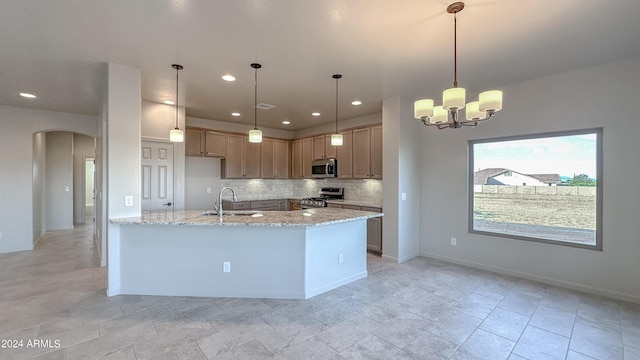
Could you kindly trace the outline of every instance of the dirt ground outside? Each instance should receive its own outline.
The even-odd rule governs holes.
[[[596,215],[596,196],[590,196],[535,195],[474,193],[474,229],[483,231],[500,232],[511,234],[519,234],[526,224],[530,226],[525,236],[540,234],[542,238],[588,243],[595,243]],[[509,224],[513,224],[513,229],[509,229]]]

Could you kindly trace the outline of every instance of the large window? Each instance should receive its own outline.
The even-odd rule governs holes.
[[[602,133],[600,129],[592,129],[469,141],[469,232],[601,250],[602,245]]]

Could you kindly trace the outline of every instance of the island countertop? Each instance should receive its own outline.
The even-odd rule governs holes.
[[[224,215],[221,222],[218,215],[203,215],[208,211],[204,210],[171,211],[147,213],[137,217],[117,218],[110,219],[110,223],[124,225],[193,225],[216,226],[321,226],[367,219],[384,216],[380,213],[336,208],[315,208],[311,209],[288,211],[256,211],[256,215]]]

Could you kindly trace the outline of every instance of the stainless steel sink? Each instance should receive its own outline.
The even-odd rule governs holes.
[[[223,210],[223,216],[252,216],[260,213],[260,211],[242,210],[228,210],[230,211],[225,210],[224,212]],[[215,211],[207,211],[202,214],[202,215],[207,216],[212,216],[217,215],[219,214]]]

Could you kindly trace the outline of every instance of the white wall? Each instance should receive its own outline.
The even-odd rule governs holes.
[[[244,133],[248,134],[249,130],[253,129],[253,125],[242,124],[212,120],[191,117],[187,117],[186,122],[188,126],[204,128],[223,131]],[[263,136],[289,139],[293,137],[293,131],[259,127],[263,134]]]
[[[141,160],[141,70],[112,63],[108,63],[107,125],[106,144],[107,173],[107,219],[123,217],[139,216],[141,212],[141,188],[140,184]],[[126,207],[124,202],[125,196],[133,196],[133,206]]]
[[[46,227],[45,218],[45,193],[46,151],[46,133],[41,132],[33,134],[33,160],[32,183],[32,189],[33,199],[32,203],[33,221],[33,243],[35,244],[39,238],[45,231]]]
[[[406,120],[411,116],[411,103],[405,99],[397,97],[384,100],[382,117],[383,135],[383,185],[384,191],[383,198],[385,215],[383,219],[383,258],[395,262],[403,262],[419,255],[420,203],[420,160],[419,133],[412,128],[413,121]],[[403,193],[407,195],[403,201],[402,197]]]
[[[46,210],[45,215],[47,231],[73,229],[73,134],[69,132],[56,132],[47,132],[46,149],[46,165],[45,206]]]
[[[423,255],[446,259],[507,273],[633,301],[640,302],[640,262],[638,258],[640,251],[640,224],[637,220],[640,191],[628,191],[637,188],[637,180],[640,176],[638,161],[640,154],[638,104],[640,97],[640,58],[629,60],[537,79],[504,87],[504,109],[493,119],[474,128],[440,131],[415,123],[413,131],[421,131],[422,177],[421,251]],[[565,130],[592,128],[603,127],[603,197],[603,251],[596,251],[467,233],[467,140]],[[450,246],[451,236],[457,237],[457,247]]]
[[[33,211],[33,142],[34,134],[43,131],[72,131],[92,136],[96,135],[96,117],[82,115],[27,109],[0,105],[0,126],[3,130],[0,134],[0,142],[4,148],[12,151],[0,151],[0,197],[0,233],[0,253],[32,249],[34,236]]]
[[[382,121],[382,112],[349,119],[339,121],[338,126],[339,131],[342,129],[346,129],[375,124],[380,124]],[[294,138],[301,138],[315,135],[330,132],[335,132],[335,121],[317,126],[296,131],[294,133]]]
[[[218,195],[221,188],[221,163],[220,158],[202,157],[192,157],[190,156],[185,158],[185,208],[192,210],[204,210],[213,209],[214,200],[218,199]],[[211,192],[207,194],[207,188],[211,188]]]
[[[95,143],[94,138],[79,134],[73,134],[73,218],[74,224],[85,224],[85,212],[86,208],[85,197],[87,197],[85,189],[85,173],[84,169],[85,161],[87,157],[93,158],[95,155]],[[92,194],[90,194],[88,199],[92,199]]]

